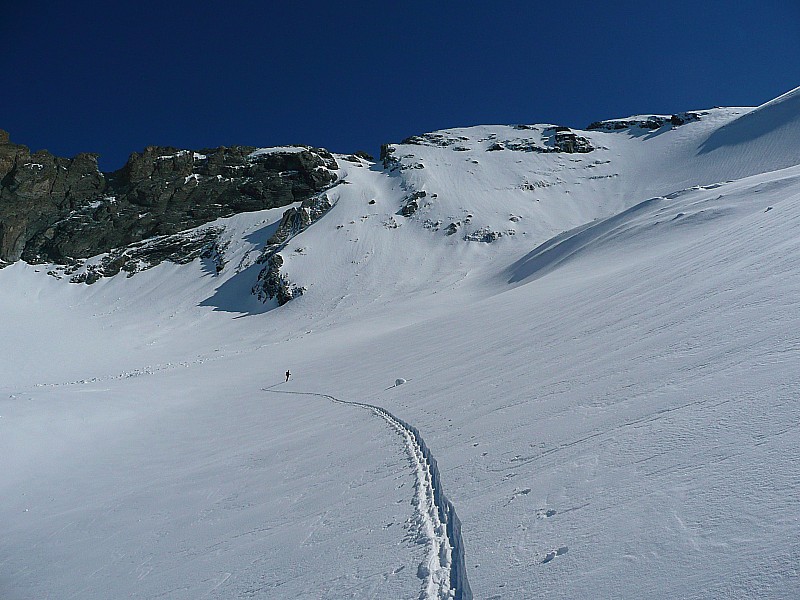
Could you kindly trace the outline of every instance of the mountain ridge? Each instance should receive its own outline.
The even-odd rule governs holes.
[[[179,233],[221,217],[243,212],[284,206],[311,196],[335,181],[331,171],[339,167],[332,155],[324,150],[301,145],[278,152],[259,152],[255,147],[239,146],[196,151],[150,146],[140,153],[133,153],[122,168],[110,173],[99,172],[96,154],[82,153],[71,159],[56,157],[44,150],[33,153],[25,146],[11,143],[8,134],[0,135],[0,260],[7,263],[22,259],[32,263],[52,262],[65,265],[149,238]]]
[[[68,161],[11,143],[4,131],[0,139],[0,244],[2,265],[20,258],[31,263],[51,263],[50,274],[78,283],[92,283],[123,271],[130,275],[164,262],[187,263],[199,257],[211,259],[218,274],[227,264],[220,228],[212,223],[235,213],[302,203],[284,216],[295,220],[279,244],[265,239],[260,262],[267,264],[252,285],[253,293],[265,302],[277,298],[280,305],[306,292],[310,281],[293,281],[291,256],[280,250],[328,210],[309,210],[334,183],[351,183],[353,167],[378,173],[366,154],[334,155],[323,149],[299,146],[256,149],[246,146],[197,151],[155,146],[133,154],[122,169],[105,175],[98,170],[95,155],[81,154]],[[762,149],[734,160],[706,158],[721,135],[753,130],[752,119],[772,123],[785,145],[798,130],[791,118],[798,95],[796,89],[757,108],[718,108],[665,115],[643,115],[592,122],[585,131],[547,124],[453,128],[410,137],[381,147],[380,176],[399,177],[401,196],[395,214],[385,214],[385,227],[396,227],[407,221],[464,241],[490,243],[521,234],[540,242],[594,219],[608,217],[652,195],[663,195],[694,185],[706,185],[759,172],[769,159],[780,167],[800,161],[800,149],[780,160]],[[466,203],[474,194],[495,196],[508,210],[505,219],[476,196],[474,208]],[[642,157],[654,164],[655,179],[637,181],[633,175],[645,168]],[[679,166],[674,157],[689,155],[696,145],[699,158]],[[507,180],[511,186],[500,191],[495,183]],[[338,192],[324,202],[336,204]]]

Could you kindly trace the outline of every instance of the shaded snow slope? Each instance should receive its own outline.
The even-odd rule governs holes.
[[[255,261],[281,219],[281,210],[223,218],[226,268],[218,274],[200,260],[185,266],[163,264],[130,278],[114,277],[89,286],[70,285],[21,262],[0,270],[0,335],[7,353],[0,365],[0,518],[5,526],[0,542],[0,596],[4,598],[432,598],[456,594],[441,573],[453,561],[433,517],[420,519],[421,482],[432,472],[417,455],[436,456],[437,487],[459,514],[465,571],[475,598],[795,598],[800,585],[799,428],[797,360],[800,349],[800,184],[795,91],[758,108],[714,109],[678,127],[576,131],[596,149],[580,154],[519,149],[550,146],[551,126],[462,128],[424,136],[423,143],[397,145],[391,167],[344,161],[338,175],[347,182],[328,191],[334,208],[284,246],[282,272],[307,292],[284,306],[258,303],[249,291],[262,266]],[[429,454],[399,435],[416,430]],[[377,408],[361,411],[310,393]],[[402,425],[388,428],[382,409]]]
[[[738,159],[753,169],[769,170],[782,168],[800,163],[800,88],[796,88],[777,98],[766,103],[726,124],[710,134],[700,147],[700,154],[726,153],[734,155],[727,160]]]

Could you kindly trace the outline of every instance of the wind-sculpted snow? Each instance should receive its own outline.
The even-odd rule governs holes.
[[[467,577],[464,546],[461,534],[461,523],[452,504],[443,492],[440,473],[435,459],[418,430],[381,407],[367,403],[341,400],[329,394],[278,390],[273,386],[264,390],[276,393],[315,396],[325,398],[336,403],[367,409],[383,419],[404,438],[407,451],[415,468],[416,486],[415,502],[420,522],[419,526],[427,541],[428,550],[425,562],[419,566],[418,574],[424,580],[421,600],[472,600],[472,594]]]
[[[794,165],[800,163],[800,87],[793,90],[750,111],[711,133],[700,147],[700,153],[709,153],[724,147],[730,148],[750,143],[758,142],[758,148],[769,152],[769,156],[775,169]]]
[[[589,223],[559,235],[545,242],[509,267],[509,283],[514,284],[535,280],[551,272],[582,254],[600,249],[610,244],[624,245],[626,238],[642,238],[644,233],[653,233],[654,228],[677,228],[676,233],[685,227],[698,221],[718,218],[734,211],[748,211],[759,210],[759,205],[743,204],[740,199],[755,190],[761,192],[768,188],[791,189],[797,185],[798,175],[790,168],[780,177],[770,177],[767,184],[763,176],[756,176],[733,183],[729,182],[694,187],[644,201],[610,218]],[[707,193],[712,190],[718,191],[717,197],[710,197]]]

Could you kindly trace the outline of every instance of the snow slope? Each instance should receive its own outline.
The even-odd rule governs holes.
[[[794,165],[800,161],[800,154],[797,141],[800,134],[800,88],[797,88],[746,113],[714,131],[701,144],[699,154],[707,162],[714,162],[716,154],[726,155],[724,161],[728,163],[736,163],[752,172],[778,169]]]
[[[4,598],[531,598],[723,597],[796,598],[800,589],[800,469],[794,460],[800,450],[797,364],[800,326],[800,114],[798,89],[755,109],[710,109],[698,121],[654,130],[575,131],[597,148],[583,155],[508,149],[549,143],[549,126],[490,126],[442,131],[418,144],[395,145],[396,168],[341,161],[343,183],[328,192],[336,206],[283,248],[284,273],[307,292],[283,307],[258,304],[248,292],[261,266],[254,262],[282,211],[266,211],[225,219],[228,267],[218,277],[200,261],[77,286],[46,276],[46,269],[18,263],[0,271],[0,332],[6,358],[0,365],[0,513],[5,531],[0,541],[0,595]],[[413,216],[397,214],[412,194],[426,192]],[[453,578],[453,539],[463,546],[463,571]],[[484,232],[502,233],[493,243],[464,240]],[[445,530],[455,522],[446,502],[458,513],[458,537]]]

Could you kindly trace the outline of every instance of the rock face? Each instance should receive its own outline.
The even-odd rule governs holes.
[[[475,147],[484,143],[488,144],[484,148],[486,152],[495,152],[504,151],[546,153],[586,153],[595,150],[589,139],[579,135],[568,127],[560,126],[537,126],[517,125],[512,128],[517,131],[530,131],[530,137],[511,137],[507,139],[498,139],[497,134],[490,134],[487,138],[474,140],[465,136],[443,132],[437,132],[414,136],[404,139],[400,144],[448,148],[459,152],[471,150],[463,144]],[[421,164],[412,162],[413,155],[397,155],[398,146],[386,144],[381,147],[380,159],[385,169],[390,171],[397,170],[401,171],[413,168],[425,168]]]
[[[25,252],[32,237],[46,231],[60,220],[65,218],[74,207],[91,204],[92,200],[100,197],[107,186],[106,180],[97,167],[97,156],[92,154],[80,154],[72,159],[55,157],[46,151],[31,153],[27,147],[11,143],[5,131],[0,136],[0,260],[11,262],[18,260]]]
[[[46,262],[64,264],[127,246],[155,236],[170,236],[221,217],[243,212],[283,206],[306,199],[330,186],[336,179],[337,162],[327,150],[308,147],[259,150],[244,145],[196,151],[150,146],[140,153],[133,153],[123,168],[113,173],[100,173],[95,154],[80,154],[71,159],[56,157],[46,151],[31,153],[26,146],[10,143],[7,132],[0,132],[0,264],[13,262],[21,258],[31,263]]]
[[[287,242],[293,237],[307,228],[332,208],[333,204],[326,193],[322,193],[305,200],[299,208],[290,208],[284,213],[277,230],[269,239],[257,262],[266,265],[259,274],[257,282],[251,292],[263,302],[274,298],[281,305],[303,294],[306,290],[302,287],[291,282],[286,274],[281,272],[284,261],[279,252],[285,248]]]
[[[427,196],[427,192],[423,190],[419,190],[411,193],[405,196],[402,207],[398,212],[398,214],[408,217],[412,215],[418,210],[420,205],[419,202]]]
[[[281,273],[280,269],[283,264],[283,257],[276,253],[269,256],[266,260],[266,265],[259,275],[259,283],[253,288],[253,292],[263,303],[270,299],[276,299],[279,305],[281,306],[304,293],[305,289],[297,285],[293,285],[285,274]]]
[[[110,277],[124,271],[129,277],[140,271],[148,269],[165,261],[169,261],[178,264],[186,264],[197,258],[207,259],[211,264],[213,273],[219,274],[225,266],[224,247],[219,240],[224,229],[212,226],[166,236],[161,236],[132,244],[126,247],[112,250],[100,258],[99,262],[84,265],[79,259],[69,265],[57,267],[47,273],[55,277],[70,276],[69,282],[91,284],[103,277]]]
[[[670,115],[650,115],[625,119],[614,119],[594,122],[587,126],[587,130],[614,131],[635,128],[651,130],[656,130],[669,123],[672,127],[677,127],[687,123],[700,120],[703,115],[708,113],[702,112],[683,112]]]

